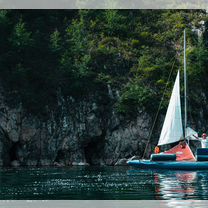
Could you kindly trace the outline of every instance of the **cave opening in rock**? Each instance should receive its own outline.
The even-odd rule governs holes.
[[[19,146],[19,142],[13,142],[10,138],[7,132],[2,128],[0,128],[0,132],[1,152],[0,150],[2,160],[1,162],[3,166],[10,166],[12,161],[17,160],[18,160],[18,152],[17,150]]]
[[[11,146],[9,150],[9,156],[10,162],[14,161],[15,160],[19,160],[18,155],[18,150],[20,143],[18,142],[13,142],[11,145]]]
[[[91,142],[87,143],[84,147],[84,151],[86,162],[91,165],[100,165],[103,157],[104,147],[104,142],[105,136],[103,133],[101,136],[94,138],[91,139]]]
[[[67,150],[63,150],[62,149],[58,150],[56,157],[54,161],[55,162],[62,164],[67,164],[67,162],[70,156],[68,151]]]
[[[57,155],[55,161],[56,162],[60,162],[60,161],[65,159],[65,155],[63,150],[58,150]]]

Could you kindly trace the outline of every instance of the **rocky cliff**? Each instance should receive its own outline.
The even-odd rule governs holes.
[[[114,165],[120,158],[128,158],[134,155],[142,155],[148,136],[151,123],[151,119],[149,115],[141,111],[133,121],[127,121],[121,116],[117,114],[114,108],[113,100],[117,98],[110,89],[107,102],[99,102],[99,97],[95,95],[81,100],[76,100],[71,97],[64,98],[60,96],[55,109],[51,111],[46,119],[39,118],[26,112],[20,104],[15,107],[10,107],[6,103],[4,98],[1,92],[0,105],[0,164],[6,166],[12,165],[33,166],[40,165],[44,166],[49,165],[75,165],[79,164],[102,165]]]

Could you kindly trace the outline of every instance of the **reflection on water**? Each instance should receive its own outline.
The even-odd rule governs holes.
[[[180,172],[182,173],[174,173],[174,171],[171,175],[167,175],[155,173],[154,176],[155,181],[156,193],[161,194],[162,198],[165,199],[169,199],[174,196],[175,199],[175,197],[183,199],[186,198],[193,198],[190,196],[194,195],[195,191],[195,187],[191,184],[194,184],[196,179],[196,172],[186,173]],[[161,198],[159,194],[158,196],[159,200]]]
[[[163,199],[170,199],[172,196],[183,199],[189,198],[193,198],[190,196],[194,195],[195,191],[195,187],[192,184],[196,182],[196,172],[191,172],[193,173],[173,173],[173,175],[165,177],[164,175],[156,174],[155,175],[155,179],[159,181],[157,182],[156,180],[155,184],[157,188],[156,191],[156,193],[161,193]]]
[[[152,177],[154,181],[155,189],[155,199],[161,200],[166,199],[208,199],[208,171],[197,171],[193,172],[185,171],[162,171],[154,170],[156,171],[151,171]],[[147,172],[150,174],[150,171],[144,170],[146,171],[132,170],[128,172],[131,175],[141,175],[143,171],[144,173]]]
[[[128,167],[72,167],[70,168],[51,168],[15,169],[6,169],[0,170],[0,199],[90,199],[141,199],[145,200],[152,199],[208,199],[208,172],[206,171],[189,172],[179,171],[162,171],[140,170],[135,170]],[[169,207],[174,207],[172,202]]]

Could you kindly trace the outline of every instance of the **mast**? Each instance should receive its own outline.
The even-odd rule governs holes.
[[[186,134],[187,120],[187,83],[186,68],[186,29],[184,29],[184,138],[186,138]],[[189,144],[189,139],[188,142]]]

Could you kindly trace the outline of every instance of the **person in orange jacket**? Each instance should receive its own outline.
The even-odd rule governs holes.
[[[160,152],[161,151],[159,146],[156,146],[154,150],[155,155],[156,154],[159,154]]]

